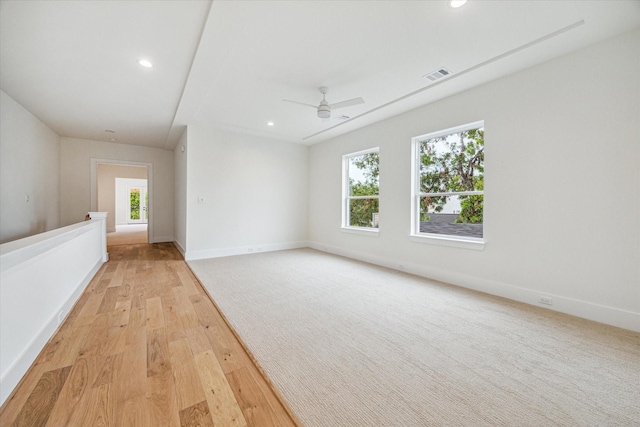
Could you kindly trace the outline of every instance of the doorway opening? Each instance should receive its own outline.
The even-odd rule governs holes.
[[[128,192],[129,207],[127,220],[129,224],[148,224],[148,211],[147,207],[148,203],[147,185],[143,186],[129,187]]]
[[[137,179],[116,177],[116,195],[115,214],[116,226],[128,224],[147,224],[149,217],[148,183],[147,179]]]
[[[152,165],[148,163],[96,159],[92,159],[92,211],[107,212],[107,246],[127,244],[153,243],[153,222]]]

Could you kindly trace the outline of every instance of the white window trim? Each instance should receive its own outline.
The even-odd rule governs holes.
[[[444,235],[424,233],[414,234],[409,235],[409,240],[413,242],[441,246],[452,247],[456,248],[476,250],[480,251],[484,250],[486,243],[484,239],[469,237],[464,237],[449,235]]]
[[[377,236],[379,232],[379,228],[371,227],[355,227],[349,225],[349,201],[352,199],[379,199],[379,194],[376,196],[349,196],[349,158],[371,153],[380,153],[380,147],[374,147],[372,148],[352,153],[344,154],[342,157],[342,200],[341,218],[342,218],[341,230],[345,232],[364,235]]]
[[[426,139],[435,138],[476,128],[484,127],[484,120],[474,122],[418,136],[412,138],[411,157],[411,232],[408,239],[413,242],[430,244],[442,246],[476,250],[484,250],[486,242],[485,238],[480,238],[424,233],[420,233],[420,217],[418,211],[420,197],[428,195],[465,195],[484,194],[484,191],[451,192],[449,193],[424,193],[419,191],[420,187],[420,179],[419,174],[420,166],[419,143]]]
[[[356,227],[348,226],[342,226],[340,230],[345,233],[355,234],[376,237],[379,235],[379,229],[375,228]]]

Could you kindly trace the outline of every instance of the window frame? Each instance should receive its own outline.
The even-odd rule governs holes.
[[[414,242],[476,250],[483,250],[486,243],[484,235],[484,216],[483,219],[483,238],[430,233],[424,233],[420,231],[420,198],[427,196],[481,195],[484,201],[484,190],[480,191],[447,192],[427,193],[421,192],[421,179],[420,175],[421,167],[420,144],[425,140],[444,136],[462,132],[470,129],[485,128],[484,120],[477,121],[417,136],[411,138],[411,231],[408,239]]]
[[[371,235],[378,235],[379,231],[379,227],[362,227],[350,225],[350,201],[360,199],[377,199],[379,204],[380,197],[379,192],[380,192],[379,183],[380,175],[378,175],[378,194],[375,196],[350,196],[349,173],[350,159],[356,157],[371,153],[376,153],[380,154],[380,147],[374,147],[368,149],[342,155],[342,192],[341,215],[341,230],[345,232],[358,234]]]

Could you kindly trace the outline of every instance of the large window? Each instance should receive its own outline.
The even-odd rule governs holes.
[[[477,122],[413,138],[413,170],[412,235],[417,236],[447,238],[455,240],[483,241],[484,173],[484,122]]]
[[[368,150],[349,154],[343,156],[343,193],[342,226],[346,228],[361,228],[376,231],[379,225],[379,147]]]

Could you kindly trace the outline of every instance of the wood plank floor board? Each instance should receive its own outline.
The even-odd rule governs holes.
[[[176,392],[179,411],[185,409],[206,399],[200,381],[193,354],[186,340],[178,340],[170,343],[171,361],[176,387]]]
[[[197,281],[191,273],[186,266],[182,266],[182,268],[177,268],[177,273],[179,277],[181,282],[187,291],[187,295],[201,295],[202,293],[197,284]]]
[[[170,356],[165,327],[161,327],[153,330],[147,331],[147,377],[149,377],[160,374],[171,370]]]
[[[120,327],[124,327],[129,324],[129,320],[131,309],[131,299],[119,302],[116,303],[115,310],[109,314],[109,328]]]
[[[215,425],[234,427],[243,427],[247,425],[243,415],[242,411],[219,363],[212,351],[206,351],[195,355],[196,364],[208,405],[210,413]]]
[[[31,395],[43,373],[49,370],[49,365],[46,363],[36,363],[31,368],[28,374],[24,377],[19,385],[21,393],[13,393],[7,400],[2,407],[2,411],[0,414],[0,426],[10,425],[11,421],[15,420],[19,413],[25,405],[27,400]]]
[[[123,353],[119,353],[106,356],[102,361],[98,369],[95,380],[92,385],[92,388],[96,388],[106,384],[110,384],[114,383],[114,377],[119,370],[121,366],[123,358]]]
[[[100,386],[92,388],[87,404],[78,409],[70,420],[69,426],[80,426],[105,427],[116,426],[118,421],[116,411],[116,406],[115,387],[111,384],[101,384]]]
[[[136,308],[132,307],[129,316],[129,322],[127,326],[128,330],[138,329],[144,327],[146,324],[147,315],[146,317],[146,309],[142,307]]]
[[[109,314],[106,313],[95,315],[94,321],[90,325],[86,340],[80,348],[79,352],[88,352],[95,349],[101,352],[104,351],[104,346],[108,339],[109,329]]]
[[[124,262],[118,263],[117,267],[109,283],[108,287],[118,287],[123,284],[127,268],[128,263],[126,261],[122,261]]]
[[[179,310],[179,306],[172,293],[171,295],[162,297],[163,314],[167,331],[167,337],[170,342],[178,339],[186,338],[186,332],[182,326]]]
[[[41,426],[45,425],[64,385],[72,366],[66,366],[66,367],[46,372],[41,377],[15,420],[11,426]]]
[[[174,379],[172,371],[166,371],[161,373],[147,378],[147,404],[149,408],[149,414],[151,425],[155,427],[163,427],[176,426],[180,425],[179,413],[176,396]]]
[[[146,427],[209,425],[222,426],[259,425],[263,427],[297,425],[289,416],[268,384],[173,245],[167,244],[109,246],[110,261],[102,266],[79,298],[62,325],[50,340],[14,392],[0,409],[0,426],[131,426]]]
[[[149,426],[151,421],[150,416],[149,409],[147,405],[146,395],[138,395],[125,400],[120,406],[117,413],[118,417],[118,426],[127,427]]]
[[[92,323],[102,302],[104,295],[101,293],[93,293],[86,301],[79,313],[77,317],[74,319],[69,327],[74,326],[79,326],[88,324]]]
[[[202,329],[213,349],[222,366],[225,374],[244,367],[248,360],[241,357],[244,353],[244,349],[237,341],[231,331],[223,327],[224,321],[208,298],[202,295],[197,295],[189,297],[198,315]]]
[[[159,328],[164,326],[164,316],[162,304],[162,301],[160,297],[153,297],[147,299],[146,309],[147,311],[147,328],[151,330]]]
[[[101,314],[102,313],[109,313],[114,310],[117,303],[118,295],[119,291],[118,287],[108,287],[105,292],[100,306],[98,309],[97,313]]]
[[[118,392],[119,400],[127,400],[146,393],[147,363],[147,330],[144,328],[140,328],[130,335],[131,339],[127,344],[123,353],[123,361],[121,369],[117,376],[119,387]]]
[[[206,401],[202,401],[190,407],[180,411],[180,423],[181,427],[214,427],[214,424],[211,418],[210,412]]]
[[[274,410],[261,392],[253,377],[247,368],[242,368],[225,375],[234,392],[248,426],[254,426],[277,425],[279,426],[292,425],[287,413]]]
[[[89,334],[92,325],[83,325],[69,330],[68,329],[66,338],[55,353],[49,362],[52,369],[55,369],[70,366],[75,362],[78,356],[82,351],[83,346]]]
[[[194,355],[195,354],[202,353],[213,349],[207,337],[202,328],[192,328],[187,331],[187,341]]]
[[[64,426],[69,425],[69,422],[75,410],[83,401],[88,399],[91,392],[91,388],[98,370],[97,366],[101,357],[94,353],[82,353],[72,366],[67,379],[54,406],[47,423],[47,426]]]

